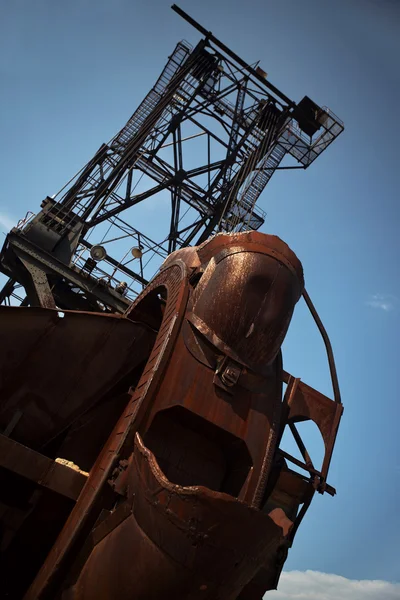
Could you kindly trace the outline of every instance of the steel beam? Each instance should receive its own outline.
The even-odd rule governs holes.
[[[127,299],[111,289],[100,285],[98,281],[93,279],[89,276],[85,277],[83,274],[64,264],[54,256],[35,245],[19,233],[13,231],[8,234],[8,240],[11,247],[17,249],[18,254],[25,257],[25,259],[38,268],[54,275],[58,275],[83,290],[93,298],[112,308],[121,313],[125,311],[130,303]]]
[[[88,476],[79,471],[59,463],[9,438],[4,435],[0,434],[0,467],[37,484],[40,487],[50,490],[73,500],[77,499],[87,479]]]

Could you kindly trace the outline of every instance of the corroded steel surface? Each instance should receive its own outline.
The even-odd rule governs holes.
[[[76,418],[98,401],[99,396],[104,396],[142,361],[146,359],[154,342],[155,334],[151,328],[141,323],[136,323],[116,315],[105,315],[67,311],[61,312],[49,309],[0,306],[0,428],[18,441],[37,450],[58,434]]]
[[[98,598],[119,598],[123,600],[133,598],[167,598],[224,598],[234,600],[240,588],[256,574],[267,554],[284,542],[284,512],[279,509],[269,516],[228,495],[197,486],[183,487],[174,485],[165,477],[153,455],[145,447],[137,434],[132,466],[129,474],[127,503],[131,504],[131,514],[106,538],[96,546],[81,575],[73,597],[80,600],[94,600]],[[140,546],[136,543],[141,531]],[[125,565],[121,569],[121,559]]]
[[[57,448],[64,458],[79,465],[91,455],[84,438],[92,439],[91,423],[107,424],[107,406],[114,406],[115,426],[110,421],[107,438],[90,466],[89,477],[62,530],[27,593],[24,600],[61,598],[65,600],[153,600],[164,598],[235,600],[261,600],[265,591],[275,588],[295,533],[316,491],[334,493],[326,479],[342,407],[283,371],[281,349],[296,304],[305,288],[301,263],[285,243],[273,236],[253,232],[236,234],[220,234],[196,248],[185,248],[170,255],[157,275],[121,318],[67,312],[58,322],[53,311],[38,311],[38,318],[48,323],[28,339],[31,349],[51,348],[51,342],[76,344],[80,318],[91,332],[70,363],[73,383],[63,380],[64,396],[72,402],[62,402],[44,394],[39,432],[31,431],[27,425],[16,432],[38,443],[59,432],[58,423],[71,424],[66,437]],[[308,478],[288,468],[291,457],[278,449],[285,425],[297,436],[296,420],[313,419],[323,435],[326,453],[321,470],[314,466],[300,439],[299,444],[305,463],[295,462],[308,472]],[[33,386],[35,369],[47,377],[42,363],[38,358],[31,368]],[[74,402],[87,410],[76,422]],[[111,395],[120,382],[118,403]],[[106,354],[89,357],[93,347]],[[83,370],[89,375],[90,382],[84,381]],[[288,385],[283,395],[283,381]]]

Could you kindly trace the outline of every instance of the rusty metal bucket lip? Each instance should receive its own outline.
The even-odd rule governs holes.
[[[165,475],[160,467],[156,458],[152,452],[144,443],[142,438],[138,432],[135,433],[135,451],[138,450],[145,458],[147,460],[153,475],[162,486],[170,492],[179,493],[181,496],[184,495],[190,496],[202,494],[211,498],[218,499],[240,505],[260,515],[261,511],[242,501],[235,497],[223,492],[218,492],[202,485],[184,486],[171,482]]]

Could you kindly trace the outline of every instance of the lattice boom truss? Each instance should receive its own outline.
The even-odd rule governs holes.
[[[296,105],[269,83],[260,69],[248,66],[209,33],[193,49],[186,41],[178,43],[155,85],[119,133],[108,143],[101,146],[93,158],[55,197],[45,199],[40,214],[20,223],[15,235],[28,239],[57,257],[65,267],[62,273],[47,265],[45,270],[58,307],[83,308],[113,310],[122,309],[98,294],[98,289],[113,291],[122,280],[126,281],[125,297],[130,300],[137,294],[167,255],[178,248],[203,241],[215,231],[258,230],[264,222],[265,213],[255,204],[284,157],[290,155],[306,169],[343,130],[343,123],[328,109],[319,107],[306,97]],[[10,254],[13,242],[10,237],[3,248],[1,266],[10,279],[0,296],[0,301],[9,303],[12,295],[22,297],[15,289],[25,282],[15,271]],[[146,220],[138,206],[145,202],[152,208],[146,217],[153,219],[152,239],[131,224]],[[100,262],[92,261],[88,252],[100,243],[108,254]],[[53,246],[39,242],[38,227],[52,233]],[[89,283],[85,290],[70,273],[84,275]],[[35,303],[27,290],[25,304]],[[67,238],[69,251],[59,249]]]

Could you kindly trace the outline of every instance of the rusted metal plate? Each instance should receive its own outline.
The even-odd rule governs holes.
[[[276,237],[256,232],[243,233],[245,234],[218,235],[198,248],[198,255],[201,263],[207,267],[193,295],[193,312],[206,326],[216,336],[224,342],[242,362],[256,372],[264,372],[276,357],[286,334],[295,305],[301,295],[304,285],[303,274],[301,264],[295,255],[283,241]]]
[[[325,453],[321,470],[322,477],[325,482],[331,460],[338,429],[343,410],[342,404],[335,402],[316,390],[304,383],[300,382],[289,404],[289,409],[288,421],[293,422],[305,420],[312,420],[318,427],[323,438],[325,449]]]
[[[103,315],[92,313],[67,312],[38,308],[0,307],[0,428],[14,439],[33,448],[38,449],[65,428],[79,415],[90,407],[109,391],[141,362],[148,359],[156,334],[148,327],[117,315]]]

